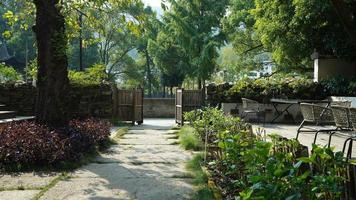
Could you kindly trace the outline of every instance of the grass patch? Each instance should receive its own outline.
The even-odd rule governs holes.
[[[207,174],[203,171],[201,167],[201,163],[203,160],[203,155],[201,154],[196,154],[193,158],[193,159],[188,162],[186,166],[186,167],[191,173],[193,177],[193,184],[198,187],[196,191],[193,195],[191,199],[194,200],[214,200],[214,195],[213,191],[209,188],[208,183],[208,178]]]
[[[179,132],[178,134],[179,136],[179,141],[182,147],[187,150],[192,150],[197,151],[202,150],[203,146],[202,142],[198,136],[195,133],[193,128],[189,126],[183,126]]]
[[[126,134],[127,134],[127,133],[129,129],[129,127],[124,127],[120,128],[115,132],[111,138],[112,140],[116,142],[120,139]]]
[[[39,192],[36,196],[31,199],[32,200],[39,200],[48,190],[52,188],[59,182],[64,180],[68,180],[70,177],[71,176],[67,173],[62,173],[62,174],[53,180]]]

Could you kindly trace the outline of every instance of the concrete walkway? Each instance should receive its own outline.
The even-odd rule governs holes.
[[[298,125],[275,124],[264,124],[266,125],[258,124],[253,124],[253,128],[255,132],[258,132],[257,129],[265,130],[267,135],[272,134],[277,134],[285,137],[290,139],[295,138],[297,133]],[[329,146],[334,147],[334,151],[342,151],[345,139],[347,136],[340,134],[335,134],[332,138],[331,145]],[[310,152],[312,148],[312,144],[314,140],[314,133],[300,133],[299,138],[299,142],[304,145],[308,147],[308,148]],[[329,135],[325,133],[320,133],[318,136],[316,143],[317,144],[321,146],[327,146],[329,138]],[[355,158],[356,156],[356,146],[354,143],[352,150],[352,157]]]
[[[185,162],[190,159],[191,154],[186,152],[176,145],[177,140],[171,129],[174,124],[174,120],[146,120],[143,125],[131,128],[128,133],[123,138],[119,140],[118,145],[112,146],[108,153],[103,154],[96,159],[94,163],[82,167],[71,174],[71,178],[64,181],[60,181],[47,191],[40,199],[46,200],[51,199],[65,200],[92,199],[127,199],[158,200],[181,199],[188,199],[193,190],[190,178],[185,170]]]

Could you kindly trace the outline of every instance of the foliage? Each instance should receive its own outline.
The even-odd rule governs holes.
[[[7,66],[4,64],[0,63],[0,83],[16,83],[18,81],[22,80],[22,78],[21,74],[17,72],[14,68]]]
[[[186,77],[194,78],[198,79],[200,83],[205,80],[209,79],[216,67],[217,49],[223,42],[223,38],[221,32],[221,18],[224,16],[227,4],[226,0],[220,1],[202,0],[194,1],[170,0],[170,9],[166,11],[163,17],[163,21],[156,39],[149,42],[149,51],[154,57],[155,64],[160,68],[167,82],[172,86],[179,86]],[[177,76],[176,80],[172,79]]]
[[[310,56],[315,50],[322,55],[330,55],[338,57],[353,57],[355,52],[356,47],[352,45],[352,40],[348,35],[343,26],[343,19],[338,18],[337,10],[332,1],[326,1],[322,2],[315,0],[280,1],[276,0],[258,0],[254,1],[250,0],[231,0],[228,15],[224,20],[224,30],[237,53],[241,58],[241,63],[245,66],[258,68],[260,61],[259,56],[267,52],[268,58],[264,59],[273,59],[279,68],[288,71],[301,71],[310,70],[311,62]],[[355,12],[355,1],[342,1],[345,4],[346,10],[351,11],[345,15],[352,16]]]
[[[98,64],[96,64],[82,72],[80,71],[69,71],[69,78],[71,82],[71,83],[75,84],[84,85],[93,85],[100,84],[107,80],[109,78],[108,77],[105,71],[106,69],[104,65]]]
[[[178,134],[179,136],[179,140],[182,147],[187,150],[192,150],[197,151],[202,149],[203,145],[201,141],[201,140],[196,133],[195,133],[193,128],[189,126],[185,126],[181,128]]]
[[[33,79],[37,78],[36,75],[37,77],[38,68],[37,59],[33,59],[35,60],[30,61],[27,67],[26,69],[25,67],[25,74],[28,80],[29,79]]]
[[[323,99],[327,97],[328,93],[322,86],[322,84],[313,82],[311,79],[307,79],[300,77],[272,77],[274,78],[259,79],[255,80],[249,79],[243,79],[237,82],[228,92],[232,99],[238,99],[242,97],[247,98],[253,99],[257,100],[261,102],[268,102],[272,98],[279,98],[302,99]]]
[[[194,185],[198,187],[197,191],[194,193],[192,199],[197,200],[211,200],[215,199],[213,193],[212,189],[208,187],[207,182],[208,184],[208,179],[207,175],[202,169],[201,165],[203,161],[203,155],[201,154],[197,154],[191,159],[193,160],[188,161],[188,162],[186,166],[189,171],[194,175],[193,180]]]
[[[324,99],[330,96],[356,96],[356,79],[354,78],[349,79],[344,77],[339,76],[321,81],[322,82],[313,82],[312,80],[301,77],[279,76],[275,76],[268,78],[262,78],[257,80],[245,78],[238,81],[233,85],[228,84],[214,85],[208,85],[208,98],[211,103],[232,102],[241,102],[242,97],[256,100],[262,103],[268,103],[271,98],[305,99],[318,100]]]
[[[331,148],[313,146],[312,154],[308,156],[308,151],[295,140],[288,140],[276,135],[271,135],[271,142],[267,142],[263,136],[251,134],[251,130],[244,128],[249,126],[241,121],[233,126],[214,126],[216,117],[211,113],[217,113],[217,109],[206,109],[205,119],[198,123],[192,123],[197,132],[203,127],[208,127],[204,131],[216,133],[214,140],[209,140],[208,144],[210,147],[207,166],[212,173],[214,179],[223,190],[224,199],[338,199],[343,198],[344,192],[344,186],[346,163],[341,152],[334,153]],[[200,117],[195,118],[196,112],[187,116],[191,119],[199,119],[205,112],[200,110]],[[218,149],[219,153],[212,153],[213,147]],[[218,124],[222,121],[230,121],[227,119],[219,119]]]
[[[0,133],[1,136],[0,141],[0,166],[5,169],[18,170],[32,166],[54,166],[60,162],[80,159],[86,153],[92,150],[95,146],[103,144],[108,139],[110,132],[110,125],[106,122],[94,119],[88,119],[84,120],[72,120],[67,127],[56,129],[30,121],[14,122],[6,124]]]

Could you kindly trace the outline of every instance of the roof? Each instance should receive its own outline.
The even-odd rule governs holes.
[[[0,61],[5,61],[10,59],[11,57],[8,52],[6,45],[4,43],[0,42]]]

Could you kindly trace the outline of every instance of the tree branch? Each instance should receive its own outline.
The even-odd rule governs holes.
[[[356,46],[356,26],[353,22],[353,15],[351,11],[348,8],[346,4],[343,0],[331,0],[331,1],[336,12],[347,34],[351,40],[352,43],[355,48]]]

